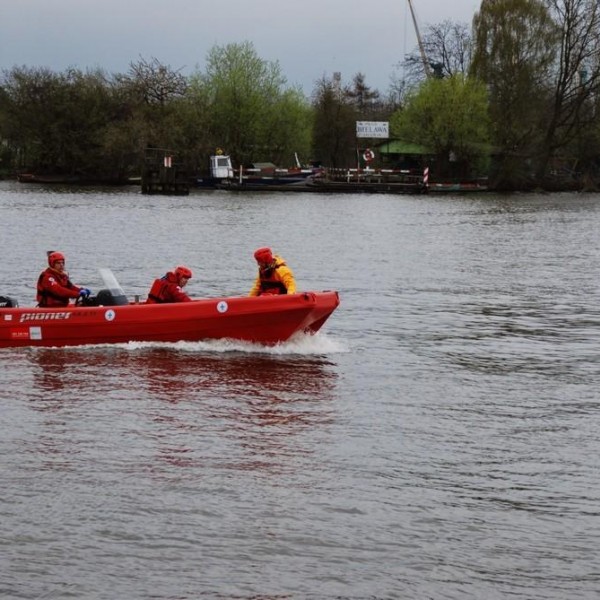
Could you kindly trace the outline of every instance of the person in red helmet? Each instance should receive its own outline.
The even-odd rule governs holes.
[[[192,277],[192,272],[188,267],[182,266],[177,266],[174,270],[166,273],[163,277],[159,278],[154,281],[148,294],[147,303],[164,303],[187,302],[192,300],[182,289]]]
[[[285,261],[282,257],[273,254],[271,249],[267,247],[256,249],[254,257],[258,265],[258,273],[253,286],[248,296],[274,295],[281,294],[292,294],[296,293],[296,282],[292,271],[287,265]]]
[[[61,252],[51,251],[48,254],[48,267],[39,276],[37,284],[37,294],[36,299],[39,307],[66,307],[69,303],[70,299],[87,298],[90,294],[90,290],[86,288],[77,286],[70,281],[68,273],[65,270],[65,256]]]

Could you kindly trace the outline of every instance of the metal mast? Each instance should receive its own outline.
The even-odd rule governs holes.
[[[408,3],[410,10],[417,39],[418,44],[425,73],[426,77],[429,78],[433,75],[430,65],[427,59],[424,47],[419,30],[414,9],[411,0],[408,0]]]

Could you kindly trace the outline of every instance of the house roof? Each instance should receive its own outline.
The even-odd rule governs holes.
[[[403,141],[401,140],[394,140],[392,139],[377,146],[378,151],[382,154],[404,154],[421,155],[432,154],[431,150],[422,145]]]

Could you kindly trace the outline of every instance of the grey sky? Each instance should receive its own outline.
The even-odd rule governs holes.
[[[344,82],[349,82],[356,72],[364,72],[367,84],[384,92],[388,89],[390,78],[404,54],[415,48],[416,40],[406,0],[303,0],[297,3],[286,0],[94,0],[0,0],[0,69],[9,69],[14,66],[47,67],[59,72],[70,66],[82,68],[101,67],[112,73],[125,73],[133,60],[154,58],[188,74],[197,67],[203,70],[206,53],[213,45],[251,41],[261,59],[278,62],[289,84],[300,84],[309,95],[316,80],[340,70]],[[421,28],[445,20],[470,23],[481,0],[413,0]]]

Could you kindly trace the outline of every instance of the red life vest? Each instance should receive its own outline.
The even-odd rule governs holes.
[[[169,283],[167,279],[168,274],[160,278],[155,280],[148,294],[148,298],[147,303],[168,303],[168,300],[165,296]]]
[[[148,296],[147,303],[162,303],[185,302],[191,301],[191,299],[181,288],[178,284],[178,278],[176,274],[172,272],[169,272],[161,278],[155,280],[149,292]]]
[[[38,278],[36,299],[39,307],[60,307],[68,305],[70,296],[61,295],[51,290],[52,286],[46,283],[51,277],[55,280],[57,285],[61,288],[66,288],[69,290],[78,291],[78,289],[70,280],[66,273],[59,273],[49,268],[41,272]],[[71,296],[75,297],[76,293]]]

